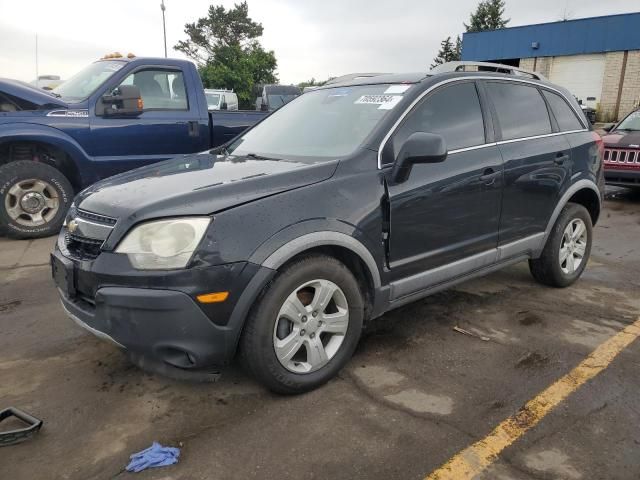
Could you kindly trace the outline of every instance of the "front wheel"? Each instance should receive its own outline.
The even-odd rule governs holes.
[[[336,375],[352,356],[361,334],[364,312],[362,294],[357,281],[346,266],[332,257],[320,255],[312,255],[296,261],[282,269],[262,293],[248,317],[241,340],[240,350],[244,365],[257,379],[271,390],[282,394],[294,394],[311,390],[323,384]]]
[[[10,237],[21,239],[49,236],[57,233],[60,229],[67,211],[73,201],[73,189],[66,177],[58,170],[48,165],[33,161],[15,161],[0,167],[0,225]]]
[[[590,215],[584,206],[573,203],[568,203],[561,212],[547,240],[546,244],[540,257],[529,261],[530,270],[534,278],[540,283],[555,287],[566,287],[572,284],[580,277],[586,266],[589,259],[592,245],[592,223]]]

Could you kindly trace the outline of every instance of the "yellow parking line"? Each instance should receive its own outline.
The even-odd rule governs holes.
[[[640,316],[637,321],[601,344],[583,361],[569,373],[557,381],[530,401],[515,414],[499,424],[489,435],[458,453],[442,466],[427,476],[424,480],[439,480],[450,479],[461,480],[474,478],[495,461],[501,452],[538,423],[554,408],[586,382],[608,367],[616,356],[640,336]]]

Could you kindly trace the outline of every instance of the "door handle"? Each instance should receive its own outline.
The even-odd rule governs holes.
[[[565,161],[569,159],[569,155],[561,152],[557,154],[554,160],[554,163],[558,165],[562,165]]]
[[[501,172],[500,171],[496,171],[491,168],[487,168],[479,178],[479,180],[489,186],[493,184],[498,176],[499,176]]]
[[[199,122],[197,121],[190,121],[188,122],[188,126],[189,136],[192,137],[198,137],[199,135]]]

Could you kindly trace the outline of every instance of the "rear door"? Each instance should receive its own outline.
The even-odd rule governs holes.
[[[89,154],[101,161],[109,161],[110,169],[119,170],[126,170],[142,164],[169,158],[178,154],[191,153],[207,149],[209,140],[206,134],[208,127],[208,119],[201,119],[197,99],[193,97],[193,89],[187,89],[187,73],[178,68],[160,67],[145,67],[134,71],[122,81],[105,89],[105,93],[120,85],[132,84],[139,87],[144,105],[144,111],[137,118],[117,118],[97,116],[94,108],[90,118],[91,138]]]
[[[535,85],[510,81],[487,81],[485,87],[494,108],[496,133],[500,151],[504,160],[504,192],[502,202],[502,213],[500,227],[500,244],[502,245],[527,238],[544,232],[564,184],[569,182],[570,162],[570,146],[566,138],[552,121],[547,104],[540,90]]]
[[[492,132],[485,129],[480,99],[475,82],[465,81],[437,88],[416,105],[391,138],[394,159],[404,141],[414,132],[438,133],[444,137],[448,148],[448,156],[444,162],[435,164],[415,164],[406,182],[395,184],[388,180],[390,203],[390,267],[394,280],[439,267],[482,253],[482,263],[491,263],[495,258],[494,252],[497,246],[502,185],[502,160],[497,147],[492,141]],[[406,287],[418,291],[434,279],[425,277],[423,281]],[[412,293],[403,289],[403,293]]]

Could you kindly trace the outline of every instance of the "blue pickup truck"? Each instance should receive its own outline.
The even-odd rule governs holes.
[[[141,166],[179,155],[203,151],[225,143],[266,116],[269,112],[249,111],[208,111],[202,84],[195,65],[188,61],[162,58],[107,58],[94,62],[51,92],[40,90],[19,81],[0,79],[0,230],[14,238],[32,238],[50,235],[58,231],[76,192],[99,180]]]

